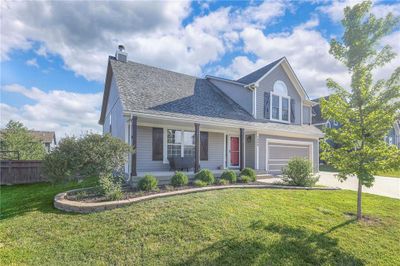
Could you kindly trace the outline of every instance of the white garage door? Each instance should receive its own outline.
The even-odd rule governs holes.
[[[286,167],[289,160],[295,157],[299,157],[309,159],[307,160],[312,160],[312,143],[301,142],[291,141],[274,141],[270,140],[272,141],[267,141],[267,169],[270,173],[275,174],[281,174],[282,168]]]

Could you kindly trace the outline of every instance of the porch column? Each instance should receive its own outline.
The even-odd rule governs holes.
[[[132,116],[131,121],[131,144],[132,146],[135,150],[132,154],[131,157],[131,176],[137,176],[136,164],[137,160],[137,154],[136,149],[137,143],[137,118],[136,116]]]
[[[244,167],[245,161],[244,162],[245,148],[244,146],[245,140],[244,128],[240,128],[240,159],[240,169],[241,171]]]
[[[195,123],[195,157],[194,172],[196,173],[199,171],[200,167],[200,124],[196,123]]]

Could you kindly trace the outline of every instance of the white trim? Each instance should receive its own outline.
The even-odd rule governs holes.
[[[253,83],[257,85],[255,86],[259,86],[259,82],[269,75],[272,71],[276,69],[285,59],[285,57],[283,57],[277,64],[266,73],[260,78],[255,82]]]
[[[247,130],[252,130],[271,135],[290,137],[315,139],[324,137],[324,133],[312,133],[308,134],[301,131],[293,131],[281,129],[268,128],[274,123],[256,123],[260,125],[246,125],[253,122],[243,122],[235,120],[223,121],[218,121],[196,117],[197,118],[185,118],[165,115],[155,114],[150,114],[139,112],[131,112],[125,111],[124,115],[125,114],[134,115],[141,118],[146,118],[157,119],[170,122],[169,123],[177,121],[178,122],[196,123],[200,123],[206,126],[215,126],[227,128],[232,128],[236,130],[238,128],[244,128]],[[147,124],[145,123],[141,123],[137,125],[142,125]],[[156,125],[158,124],[147,123],[148,124]],[[160,127],[159,123],[157,127]]]
[[[277,170],[269,170],[268,158],[269,156],[269,143],[286,144],[290,145],[291,146],[279,145],[270,145],[273,146],[280,147],[282,146],[287,147],[304,148],[304,146],[309,146],[309,157],[312,165],[312,169],[314,169],[314,143],[312,142],[305,141],[285,140],[269,138],[267,138],[266,141],[266,153],[265,170],[268,171],[279,171]],[[296,146],[296,144],[300,145],[302,146]],[[278,165],[276,164],[270,164],[273,165]]]
[[[255,135],[255,140],[256,150],[255,148],[256,152],[255,159],[256,159],[255,162],[255,169],[258,170],[259,168],[259,136],[258,131]]]
[[[256,107],[257,103],[256,98],[256,89],[254,89],[252,93],[252,114],[255,119],[257,114],[256,111]]]
[[[208,79],[213,79],[221,81],[230,83],[243,86],[244,87],[248,88],[248,86],[245,86],[246,84],[239,82],[231,80],[218,77],[209,75],[206,75],[205,78]]]
[[[226,169],[227,167],[227,144],[226,146],[227,142],[226,144],[227,135],[228,134],[224,133],[224,141],[223,156],[223,168]]]
[[[227,151],[228,156],[227,157],[227,167],[230,168],[240,168],[240,157],[241,151],[240,146],[240,135],[238,134],[227,134],[228,138],[228,145],[226,147]],[[230,151],[231,137],[237,137],[239,141],[239,159],[239,165],[237,166],[232,166],[231,163],[231,153]]]
[[[291,112],[291,97],[289,96],[285,96],[275,93],[271,91],[270,94],[270,119],[271,121],[280,122],[288,124],[290,124]],[[276,119],[272,117],[272,112],[273,104],[272,100],[273,96],[275,96],[279,97],[279,119]],[[283,112],[282,107],[283,98],[286,98],[288,101],[288,120],[282,120],[282,116]]]

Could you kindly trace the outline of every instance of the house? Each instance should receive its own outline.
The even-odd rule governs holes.
[[[329,119],[324,119],[322,116],[320,106],[320,102],[321,98],[317,98],[319,99],[312,100],[316,102],[316,105],[313,106],[312,111],[312,124],[322,130],[324,127],[333,128],[340,128],[340,124],[336,121]],[[385,137],[384,139],[387,144],[392,145],[396,145],[399,149],[400,147],[400,119],[397,119],[391,129]],[[329,99],[329,96],[326,96],[325,99]]]
[[[145,173],[169,171],[169,157],[194,157],[194,172],[204,167],[213,170],[230,168],[235,169],[250,167],[262,172],[278,174],[292,157],[306,157],[312,162],[314,171],[318,171],[319,139],[323,137],[323,133],[311,124],[311,110],[315,103],[310,100],[286,58],[281,58],[237,80],[232,80],[211,76],[200,78],[138,63],[127,60],[127,54],[121,45],[114,56],[109,56],[101,114],[99,122],[103,127],[103,133],[109,133],[123,140],[136,148],[136,153],[130,155],[124,171],[131,176],[140,176]]]
[[[396,145],[400,150],[400,119],[394,123],[394,125],[388,133],[387,136],[386,135],[384,141],[390,145]]]
[[[43,131],[29,130],[29,132],[31,135],[42,143],[47,153],[48,153],[57,145],[55,132],[53,131]]]

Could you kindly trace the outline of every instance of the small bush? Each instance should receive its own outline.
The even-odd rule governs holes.
[[[123,196],[120,179],[121,178],[112,176],[112,174],[100,174],[99,181],[100,189],[100,193],[105,196],[108,200],[118,200],[122,199]]]
[[[219,185],[225,185],[229,184],[229,180],[225,179],[219,179],[218,182]]]
[[[313,186],[319,180],[319,176],[314,176],[312,172],[312,166],[310,161],[306,159],[302,158],[293,158],[288,162],[288,166],[283,169],[283,181],[289,185],[302,186]]]
[[[240,182],[244,183],[248,183],[252,180],[251,177],[250,177],[246,175],[241,175],[239,181],[240,179]]]
[[[252,168],[246,167],[248,168],[245,168],[241,171],[240,176],[248,176],[250,179],[250,181],[255,182],[256,180],[256,173]]]
[[[139,180],[138,185],[139,190],[148,191],[154,190],[157,187],[158,181],[154,176],[150,175],[145,175],[144,177]]]
[[[201,180],[195,180],[193,183],[194,186],[199,187],[204,187],[208,185],[207,183]]]
[[[223,179],[227,180],[231,183],[236,183],[237,179],[237,175],[236,175],[235,171],[231,170],[227,170],[223,172],[220,178]]]
[[[198,180],[200,180],[206,183],[207,184],[213,184],[215,182],[215,178],[213,174],[210,170],[206,169],[203,169],[195,175],[195,179]]]
[[[175,187],[183,186],[188,184],[188,176],[185,174],[181,172],[176,172],[174,176],[171,179],[171,185]]]

